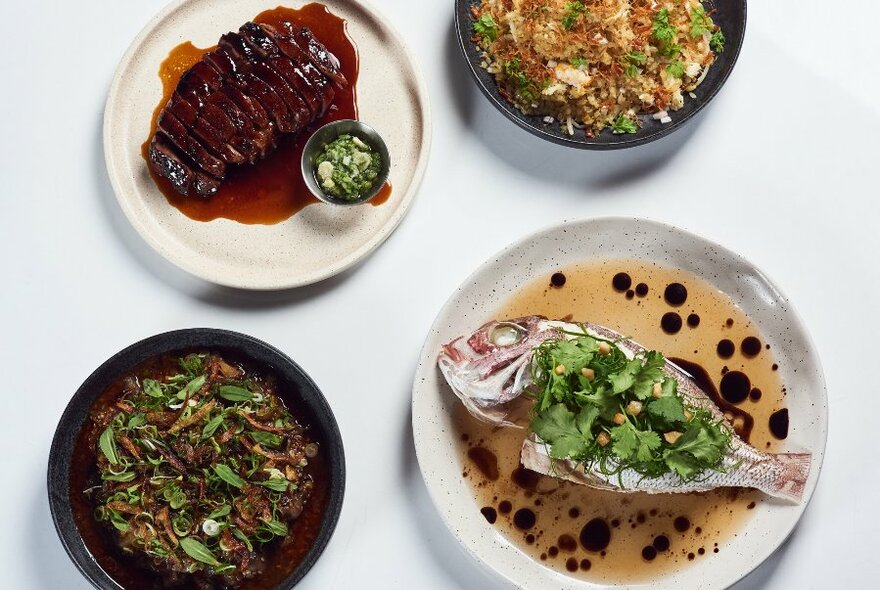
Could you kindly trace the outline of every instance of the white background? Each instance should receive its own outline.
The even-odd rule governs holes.
[[[496,583],[466,559],[430,504],[416,464],[410,426],[410,386],[420,345],[438,309],[458,284],[487,257],[522,235],[567,218],[623,214],[658,219],[695,231],[744,255],[774,278],[792,299],[816,341],[827,375],[831,414],[827,458],[815,496],[790,542],[737,588],[866,588],[878,583],[878,487],[877,336],[880,332],[880,190],[879,185],[880,77],[875,40],[880,4],[872,1],[764,0],[751,2],[745,46],[734,73],[716,101],[690,126],[655,144],[616,153],[584,153],[541,142],[507,122],[478,93],[458,53],[452,31],[452,1],[374,0],[409,44],[426,77],[433,108],[434,143],[426,177],[409,216],[383,247],[356,268],[316,286],[280,293],[248,293],[219,288],[184,275],[148,249],[128,225],[116,203],[105,172],[101,143],[102,104],[119,57],[164,0],[53,2],[2,2],[5,46],[1,83],[0,183],[4,211],[0,219],[2,245],[0,443],[0,558],[4,588],[85,590],[88,586],[68,560],[53,530],[46,500],[45,473],[51,436],[68,398],[94,368],[125,345],[163,331],[196,325],[248,332],[285,350],[312,375],[332,403],[345,439],[349,477],[342,520],[327,550],[301,588],[492,589]]]

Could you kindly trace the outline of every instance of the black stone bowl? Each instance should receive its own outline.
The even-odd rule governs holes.
[[[251,336],[224,330],[197,328],[163,333],[135,343],[112,357],[91,374],[76,392],[63,413],[54,436],[48,464],[48,491],[50,507],[56,530],[66,551],[81,573],[99,590],[118,590],[122,587],[99,564],[88,548],[76,523],[70,500],[70,474],[72,469],[86,469],[85,465],[72,465],[72,456],[77,439],[88,418],[93,403],[109,386],[140,363],[158,355],[196,349],[213,351],[251,361],[257,366],[271,370],[277,377],[282,399],[290,403],[316,435],[327,460],[329,479],[326,508],[315,541],[300,562],[275,589],[286,590],[296,585],[314,565],[332,536],[342,508],[345,483],[345,465],[342,439],[334,416],[325,398],[314,382],[293,360],[277,349]]]
[[[465,60],[479,88],[489,101],[509,119],[533,135],[558,144],[581,149],[606,150],[631,147],[651,142],[667,135],[683,126],[714,98],[729,76],[738,58],[744,37],[747,11],[746,0],[730,0],[722,2],[707,0],[702,3],[708,10],[714,10],[711,17],[725,35],[725,50],[717,56],[706,77],[694,92],[696,99],[686,95],[684,105],[679,111],[669,112],[673,122],[663,124],[646,114],[640,115],[642,126],[636,134],[613,134],[609,127],[594,138],[586,138],[581,130],[577,130],[574,137],[562,132],[558,122],[545,123],[542,116],[526,116],[499,94],[494,76],[481,67],[481,52],[472,39],[474,19],[471,12],[472,7],[480,4],[480,0],[456,0],[455,13],[455,25]]]

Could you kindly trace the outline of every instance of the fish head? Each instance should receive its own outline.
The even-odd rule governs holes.
[[[487,322],[471,334],[460,337],[442,347],[438,360],[439,367],[453,391],[472,415],[488,423],[510,426],[523,426],[523,418],[517,410],[521,410],[525,402],[523,394],[531,383],[531,359],[533,350],[545,340],[558,333],[553,323],[540,316],[529,316],[508,320]]]

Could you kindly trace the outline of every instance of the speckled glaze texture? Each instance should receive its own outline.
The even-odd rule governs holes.
[[[634,218],[603,218],[568,222],[538,232],[504,249],[463,282],[440,312],[427,337],[414,380],[412,407],[414,440],[420,467],[433,502],[446,524],[474,559],[486,565],[514,587],[532,589],[554,588],[579,589],[613,587],[566,576],[542,565],[512,546],[497,529],[478,516],[480,508],[468,482],[460,476],[464,467],[454,435],[453,408],[458,402],[436,366],[440,346],[490,320],[508,297],[536,277],[549,276],[558,268],[589,261],[612,259],[635,259],[662,264],[694,273],[727,294],[758,326],[779,359],[780,375],[789,393],[786,399],[793,424],[784,446],[784,452],[811,452],[814,461],[806,486],[803,503],[795,506],[773,501],[762,502],[755,515],[725,548],[724,557],[695,563],[651,582],[651,588],[726,588],[746,575],[775,551],[792,532],[813,493],[822,464],[827,434],[827,399],[822,369],[809,337],[787,297],[761,271],[736,254],[705,239],[669,225]]]
[[[471,8],[479,4],[481,0],[456,0],[455,13],[455,23],[465,61],[481,91],[496,108],[517,125],[534,135],[558,144],[581,149],[599,150],[618,149],[644,144],[661,138],[682,127],[716,96],[731,73],[736,62],[744,40],[747,9],[746,0],[719,1],[715,0],[703,0],[707,10],[714,10],[712,17],[725,34],[725,49],[716,59],[705,79],[693,92],[697,98],[686,96],[683,108],[670,113],[672,123],[662,124],[647,114],[640,114],[641,128],[636,134],[613,134],[610,129],[606,129],[596,137],[588,140],[580,129],[572,136],[562,132],[558,123],[545,123],[542,116],[526,116],[499,94],[494,76],[481,67],[481,52],[471,40],[473,21]]]
[[[317,282],[347,269],[372,252],[392,233],[409,209],[427,164],[431,133],[427,91],[421,73],[398,35],[374,9],[356,0],[322,0],[331,12],[347,21],[347,29],[360,54],[360,72],[357,84],[359,119],[376,129],[386,141],[393,163],[389,179],[394,189],[388,202],[378,207],[340,207],[321,203],[310,205],[282,223],[271,225],[247,225],[225,219],[201,222],[190,219],[171,206],[155,186],[139,150],[149,133],[151,115],[163,92],[157,71],[170,50],[186,40],[200,47],[213,46],[221,34],[235,29],[264,10],[277,7],[278,0],[245,0],[219,3],[208,0],[179,0],[158,14],[135,39],[119,65],[107,99],[104,116],[104,150],[108,173],[118,201],[130,223],[149,245],[175,265],[206,280],[231,287],[265,290],[295,287]],[[284,4],[296,9],[307,2],[297,0]]]
[[[120,586],[109,577],[97,563],[83,542],[75,522],[69,499],[69,477],[72,455],[77,437],[85,424],[94,401],[109,385],[141,362],[156,356],[182,350],[205,349],[222,352],[226,351],[251,360],[259,366],[269,368],[278,378],[286,397],[295,401],[300,409],[310,420],[309,425],[323,443],[323,448],[328,458],[330,478],[327,506],[321,528],[312,547],[301,562],[276,589],[285,590],[294,587],[313,566],[324,550],[334,531],[342,508],[346,473],[342,439],[334,415],[322,393],[308,375],[292,360],[276,348],[251,336],[223,330],[196,328],[163,333],[137,342],[113,356],[91,374],[72,397],[59,422],[51,447],[48,468],[48,490],[50,507],[56,530],[68,555],[83,575],[99,590],[119,590]]]

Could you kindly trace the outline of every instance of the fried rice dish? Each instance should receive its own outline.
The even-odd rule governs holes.
[[[698,0],[669,0],[662,2],[647,0],[483,0],[473,7],[473,39],[482,51],[482,67],[495,76],[500,93],[525,114],[543,116],[546,123],[557,123],[569,136],[581,131],[590,139],[609,126],[613,133],[636,133],[641,124],[638,114],[647,112],[662,123],[671,122],[670,112],[681,109],[686,99],[704,79],[716,57],[724,49],[724,34],[712,19],[712,12]]]

